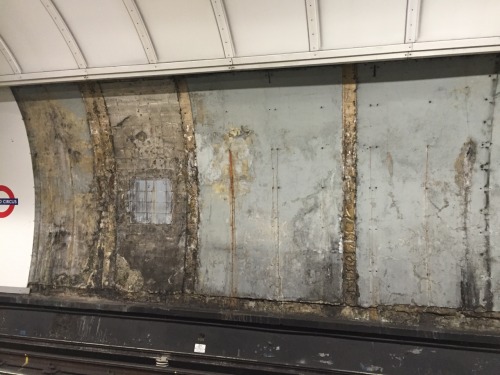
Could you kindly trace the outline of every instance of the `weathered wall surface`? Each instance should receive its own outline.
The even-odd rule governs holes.
[[[25,120],[33,156],[37,201],[36,235],[30,280],[33,290],[74,291],[111,298],[219,308],[249,308],[268,312],[317,314],[349,318],[418,324],[429,322],[449,327],[500,329],[500,176],[496,167],[500,153],[497,96],[498,64],[494,55],[433,60],[366,64],[355,67],[330,67],[193,76],[186,79],[156,79],[19,88],[13,89]]]
[[[308,70],[248,73],[194,77],[188,80],[191,96],[197,140],[200,189],[200,268],[198,282],[199,291],[204,294],[270,299],[339,302],[341,297],[341,265],[339,222],[342,201],[341,134],[341,70],[338,66]]]
[[[168,79],[111,83],[17,88],[15,92],[27,127],[34,164],[37,200],[37,225],[30,281],[32,285],[69,287],[155,293],[182,291],[186,225],[185,160],[183,131],[174,81]],[[142,184],[144,189],[135,189]]]
[[[24,87],[13,90],[21,110],[26,125],[32,156],[35,180],[36,207],[35,216],[35,235],[30,280],[45,285],[71,285],[86,286],[92,271],[88,268],[91,251],[96,245],[95,241],[98,218],[93,170],[93,152],[85,108],[77,85],[57,85],[48,87]]]
[[[114,154],[116,162],[117,206],[117,226],[116,283],[119,288],[129,291],[173,292],[182,290],[185,242],[186,200],[184,175],[185,161],[183,133],[176,90],[173,80],[164,80],[106,83],[101,84],[106,103],[113,135]],[[153,181],[167,181],[172,194],[170,212],[156,212],[156,214],[168,214],[154,218],[143,215],[135,220],[134,213],[140,207],[132,207],[139,202],[134,193],[136,181],[146,181],[151,185]],[[153,185],[146,188],[152,193]],[[142,214],[154,215],[155,211]],[[152,194],[147,200],[154,199]]]

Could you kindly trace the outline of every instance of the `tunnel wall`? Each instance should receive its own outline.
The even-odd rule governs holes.
[[[128,301],[285,313],[419,324],[428,320],[449,327],[500,329],[500,240],[498,231],[500,178],[497,172],[498,62],[494,55],[314,68],[216,74],[175,78],[159,78],[12,88],[26,124],[32,154],[36,192],[36,226],[30,284],[34,293],[66,293]]]

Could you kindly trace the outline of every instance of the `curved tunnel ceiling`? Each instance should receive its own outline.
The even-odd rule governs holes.
[[[363,0],[80,0],[0,0],[0,86],[32,83],[167,74],[179,74],[244,69],[252,69],[411,58],[500,51],[500,24],[495,20],[500,11],[500,2],[493,0],[376,0],[368,2]]]

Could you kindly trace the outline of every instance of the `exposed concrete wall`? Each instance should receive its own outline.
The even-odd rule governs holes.
[[[96,245],[95,239],[98,231],[98,212],[93,163],[93,152],[86,112],[78,86],[74,85],[58,85],[43,87],[22,87],[13,90],[25,122],[32,155],[35,181],[36,206],[35,217],[35,236],[30,281],[49,286],[70,285],[85,287],[89,283],[92,272],[88,266],[91,253]]]
[[[73,287],[99,290],[105,288],[128,292],[178,292],[182,290],[185,246],[186,210],[184,137],[175,85],[171,79],[113,83],[15,88],[15,92],[27,127],[33,159],[37,199],[37,225],[30,281],[32,285]],[[167,179],[172,189],[171,223],[167,225],[136,223],[131,212],[133,187],[137,179],[144,180]]]
[[[193,76],[184,80],[158,79],[16,88],[15,94],[25,120],[33,156],[37,199],[36,235],[30,280],[34,290],[82,292],[120,300],[168,302],[169,306],[255,309],[271,313],[301,313],[413,324],[426,323],[457,328],[500,329],[500,222],[500,177],[495,168],[500,152],[498,138],[498,66],[494,55],[434,60],[365,64],[352,68],[330,67]],[[163,185],[171,202],[155,212],[149,210],[164,203],[157,193]]]
[[[186,212],[186,194],[184,174],[185,164],[184,140],[178,100],[174,82],[168,79],[139,81],[127,81],[101,84],[112,129],[116,163],[117,199],[117,229],[116,284],[118,288],[128,291],[171,292],[180,291],[182,287],[185,246]],[[166,179],[171,183],[173,193],[172,220],[170,224],[135,223],[130,209],[134,180]]]

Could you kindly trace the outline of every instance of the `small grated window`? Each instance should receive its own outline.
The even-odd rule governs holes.
[[[172,220],[172,202],[173,194],[171,184],[168,179],[138,179],[133,182],[130,196],[129,209],[133,216],[133,222],[144,224],[171,224]]]

